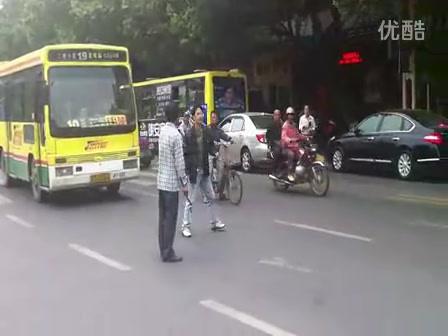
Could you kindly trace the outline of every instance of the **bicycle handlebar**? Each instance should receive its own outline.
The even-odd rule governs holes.
[[[232,141],[226,141],[222,140],[218,142],[216,141],[214,141],[214,144],[217,146],[223,146],[227,148],[228,147],[232,144]]]

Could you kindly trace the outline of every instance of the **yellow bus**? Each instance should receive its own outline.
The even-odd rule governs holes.
[[[106,187],[110,193],[118,193],[122,181],[139,177],[139,145],[136,106],[132,84],[128,50],[124,47],[90,44],[63,44],[48,46],[19,58],[0,65],[0,169],[3,185],[9,187],[16,179],[30,182],[34,198],[39,202],[46,200],[51,193],[63,190],[93,187]]]
[[[137,106],[140,122],[140,136],[147,138],[153,143],[158,141],[158,133],[164,121],[164,107],[171,102],[177,103],[181,111],[184,112],[196,105],[201,105],[205,109],[204,122],[209,125],[210,119],[210,113],[214,111],[218,112],[220,121],[226,116],[233,113],[248,111],[248,93],[246,76],[237,69],[226,71],[212,71],[198,70],[191,74],[161,79],[149,79],[143,82],[134,83],[134,87],[136,95]]]

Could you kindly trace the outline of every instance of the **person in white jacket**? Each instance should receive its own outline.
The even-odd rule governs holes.
[[[313,134],[316,129],[316,125],[314,117],[311,115],[310,110],[308,105],[304,105],[304,114],[300,117],[299,124],[299,131],[304,135],[313,135]]]

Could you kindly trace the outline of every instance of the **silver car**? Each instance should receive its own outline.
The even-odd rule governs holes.
[[[241,164],[241,167],[244,172],[249,172],[255,167],[265,165],[270,163],[267,153],[268,147],[265,136],[267,129],[271,125],[273,118],[272,114],[253,112],[238,113],[227,116],[218,126],[233,139],[234,143],[229,148],[228,156],[229,161],[233,163],[237,162]]]

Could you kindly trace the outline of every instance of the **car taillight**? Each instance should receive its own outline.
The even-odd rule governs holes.
[[[256,136],[257,140],[261,143],[266,143],[266,141],[265,134],[257,134]]]
[[[444,141],[442,135],[438,133],[430,133],[430,134],[424,137],[424,141],[429,143],[439,145],[443,144]]]
[[[441,123],[440,122],[439,127],[444,128],[444,127],[448,127],[448,123]]]

